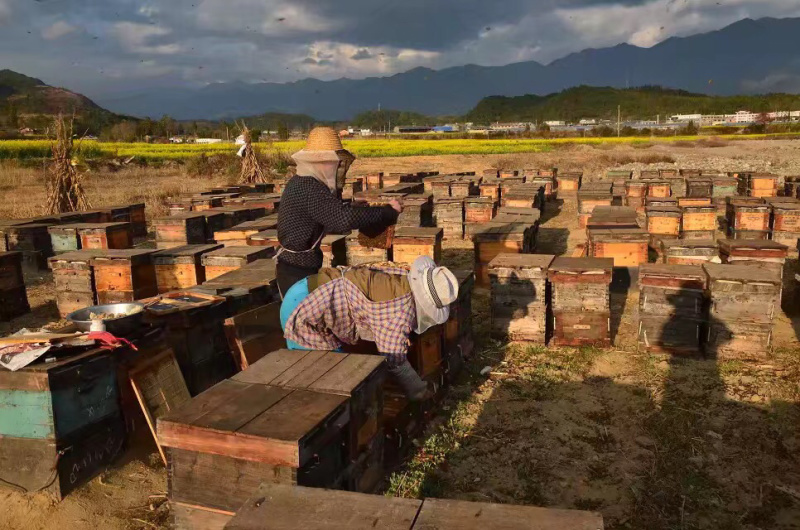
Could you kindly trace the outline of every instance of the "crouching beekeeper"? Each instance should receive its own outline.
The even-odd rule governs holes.
[[[319,272],[294,284],[285,295],[280,311],[281,321],[289,349],[340,351],[343,345],[356,345],[359,339],[374,342],[379,352],[386,357],[391,373],[410,400],[423,400],[429,396],[427,385],[413,369],[407,359],[411,332],[422,334],[433,326],[445,323],[449,316],[449,306],[458,298],[458,281],[449,269],[437,266],[431,258],[423,256],[415,260],[409,271],[398,269],[372,268],[368,265],[354,268],[323,268]]]

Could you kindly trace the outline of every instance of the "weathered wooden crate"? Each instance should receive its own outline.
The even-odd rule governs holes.
[[[679,175],[683,177],[700,177],[702,174],[702,170],[695,168],[680,168],[679,171]]]
[[[641,198],[647,196],[650,183],[644,180],[638,180],[634,181],[627,181],[625,185],[626,189],[626,196],[630,198]]]
[[[556,257],[549,266],[547,275],[552,287],[552,309],[567,312],[578,312],[583,311],[607,313],[610,309],[609,302],[609,291],[614,263],[610,258]]]
[[[679,207],[698,206],[713,206],[713,201],[711,197],[683,197],[677,199],[677,203]]]
[[[2,304],[0,304],[0,322],[7,321],[20,316],[29,312],[30,308],[27,297],[26,289],[23,278],[22,265],[22,254],[16,250],[11,252],[0,252],[0,300],[2,300]]]
[[[718,245],[715,239],[699,240],[673,240],[665,239],[661,241],[661,256],[663,257],[664,263],[674,265],[693,265],[719,259]]]
[[[382,356],[339,353],[332,352],[287,350],[283,349],[268,354],[231,379],[240,383],[266,385],[290,389],[332,394],[346,397],[349,409],[349,420],[345,428],[347,432],[345,451],[349,460],[355,462],[362,453],[368,450],[375,437],[383,437],[381,412],[383,408],[383,385],[386,375],[385,362]]]
[[[501,180],[497,178],[493,178],[489,179],[485,178],[479,185],[479,192],[480,196],[489,198],[495,202],[499,202],[501,197]]]
[[[538,184],[529,183],[516,185],[501,191],[501,206],[508,207],[518,207],[522,208],[543,207],[545,195],[544,188]]]
[[[499,178],[504,179],[516,177],[520,175],[520,171],[518,170],[504,169],[500,169],[498,173]]]
[[[450,186],[450,194],[452,197],[465,198],[479,193],[478,182],[475,177],[463,177],[452,182]]]
[[[53,255],[52,244],[48,229],[53,222],[53,219],[47,223],[33,222],[21,224],[25,221],[0,225],[0,251],[22,251],[22,261],[23,267],[26,271],[35,272],[46,268],[46,259]]]
[[[97,304],[97,300],[94,282],[94,275],[91,263],[93,258],[103,252],[95,250],[82,250],[57,255],[48,259],[48,264],[53,273],[56,292],[56,303],[59,310],[59,314],[63,317],[74,311]]]
[[[423,191],[432,193],[435,201],[441,198],[450,197],[450,183],[457,178],[452,176],[437,176],[426,180],[425,182],[430,188]]]
[[[161,217],[153,219],[152,223],[155,230],[155,237],[158,248],[168,248],[192,244],[204,244],[208,241],[206,225],[206,218],[203,211],[189,212],[180,213],[166,217]]]
[[[162,293],[189,288],[203,283],[206,279],[205,270],[201,261],[203,255],[223,247],[219,244],[211,244],[209,245],[188,245],[159,251],[153,254],[153,261],[155,268],[158,292]]]
[[[729,239],[719,240],[720,257],[723,263],[734,264],[743,264],[753,262],[761,263],[765,267],[775,270],[782,274],[784,266],[788,253],[788,247],[778,242],[769,240],[744,240],[740,239],[734,240]]]
[[[581,183],[583,174],[580,172],[564,172],[558,174],[556,178],[556,185],[559,195],[564,196],[575,196],[581,187]]]
[[[611,343],[610,332],[610,312],[587,311],[567,312],[553,309],[553,345],[558,346],[571,346],[575,347],[582,346],[609,347]]]
[[[548,269],[555,256],[534,254],[498,254],[488,265],[488,273],[491,280],[491,304],[492,334],[499,337],[506,337],[510,340],[530,341],[544,343],[547,339],[547,275]]]
[[[464,360],[472,355],[474,347],[474,341],[472,331],[472,292],[475,282],[475,276],[473,271],[463,270],[452,270],[459,282],[459,291],[457,300],[450,305],[450,314],[448,320],[444,326],[444,348],[443,352],[445,379],[450,384],[458,375],[463,366]]]
[[[762,203],[758,204],[748,201],[743,201],[739,199],[730,199],[726,208],[726,215],[728,234],[733,236],[734,232],[746,231],[763,232],[769,232],[770,228],[770,207]]]
[[[346,467],[346,459],[342,448],[349,420],[348,397],[334,394],[290,389],[263,384],[225,380],[194,398],[190,403],[158,420],[158,439],[166,449],[168,461],[168,493],[170,501],[232,513],[240,507],[262,482],[334,488]]]
[[[377,263],[389,261],[389,252],[387,249],[371,248],[361,245],[358,238],[358,232],[354,232],[346,237],[346,245],[347,265],[352,266],[356,266],[371,263]]]
[[[246,370],[269,354],[286,347],[286,342],[281,324],[280,313],[281,302],[276,301],[233,316],[225,319],[224,327],[229,347],[233,356],[236,371]]]
[[[129,213],[127,222],[130,222],[131,226],[132,234],[135,237],[147,237],[146,211],[146,207],[145,203],[133,203],[124,206],[128,208]],[[122,218],[120,221],[125,222]]]
[[[663,198],[671,196],[671,186],[669,181],[661,180],[648,181],[647,192],[647,197]]]
[[[415,259],[421,256],[429,256],[437,263],[441,262],[443,231],[441,228],[419,228],[401,227],[396,230],[392,250],[392,261],[400,263],[413,263]]]
[[[669,206],[655,207],[657,206],[646,206],[647,226],[647,232],[652,236],[652,240],[671,238],[676,238],[680,237],[682,213],[680,208]]]
[[[464,203],[463,199],[457,198],[444,197],[434,199],[434,209],[433,214],[436,226],[443,229],[445,239],[462,239],[464,227]]]
[[[717,218],[717,209],[713,206],[687,206],[682,208],[681,229],[681,237],[689,239],[707,239],[702,237],[696,237],[698,232],[707,234],[710,232],[713,237],[718,225]]]
[[[207,227],[208,225],[207,236],[209,239],[213,237],[213,233],[220,229],[225,228],[232,227],[247,221],[252,221],[264,217],[267,213],[265,207],[235,206],[224,206],[220,208],[215,208],[205,212]],[[220,218],[212,217],[215,214],[221,214],[225,217]]]
[[[678,176],[679,176],[679,171],[675,169],[659,169],[659,177],[662,178],[674,178]]]
[[[465,199],[464,205],[464,215],[466,223],[484,223],[492,220],[496,213],[497,204],[494,199],[487,197],[473,197]]]
[[[640,172],[640,179],[645,180],[657,180],[660,178],[660,174],[659,170],[648,170],[642,169]]]
[[[277,217],[265,217],[260,219],[245,222],[235,226],[214,232],[213,237],[214,241],[222,244],[227,247],[232,246],[246,246],[248,237],[263,231],[277,228]]]
[[[609,193],[580,190],[578,193],[578,212],[581,214],[591,214],[596,206],[612,206],[613,197]]]
[[[346,236],[330,234],[323,237],[320,246],[323,256],[323,267],[335,267],[347,265],[347,253]]]
[[[207,280],[211,280],[224,274],[237,270],[246,265],[260,259],[267,259],[275,256],[275,251],[274,247],[237,246],[221,248],[203,254],[201,259],[205,272],[205,276]]]
[[[634,267],[648,262],[648,245],[649,237],[648,233],[641,229],[615,228],[617,229],[596,229],[588,230],[589,256],[597,258],[613,258],[615,267]]]
[[[785,176],[784,179],[784,188],[783,192],[784,196],[789,197],[800,198],[800,176]]]
[[[772,323],[775,310],[779,308],[782,286],[781,275],[779,271],[759,263],[739,264],[721,264],[707,263],[703,265],[707,278],[708,297],[710,301],[709,314],[712,322],[716,320],[726,324],[738,321],[744,321],[764,323]]]
[[[526,177],[526,184],[530,184],[532,186],[538,186],[539,188],[544,190],[544,200],[554,200],[556,197],[556,184],[554,178],[539,176],[537,177]]]
[[[769,353],[772,343],[772,335],[773,325],[769,323],[742,321],[730,321],[722,322],[712,318],[708,326],[704,347],[706,356],[722,360],[766,361],[770,358]]]
[[[586,224],[586,228],[639,228],[636,211],[632,208],[620,206],[596,206],[593,210]]]
[[[50,234],[52,247],[55,254],[74,251],[81,249],[81,239],[76,224],[67,224],[65,225],[54,225],[48,227],[48,233]]]
[[[280,247],[280,243],[278,239],[278,234],[277,229],[268,229],[248,236],[247,241],[247,246],[266,247],[272,247],[276,249]]]
[[[414,369],[423,379],[435,381],[436,384],[441,387],[441,366],[443,358],[444,325],[438,325],[430,328],[421,335],[412,332],[407,358],[409,362]]]
[[[606,171],[606,179],[609,180],[616,185],[618,183],[624,186],[628,180],[632,179],[633,175],[633,171],[629,170],[619,169],[612,169]]]
[[[398,217],[397,226],[420,227],[428,227],[433,226],[433,195],[429,193],[423,193],[421,194],[412,194],[406,195],[403,199],[403,211]]]
[[[80,240],[80,248],[85,249],[95,249],[99,250],[112,249],[130,249],[133,245],[133,232],[131,223],[127,222],[116,222],[112,223],[88,224],[84,223],[71,225],[65,225],[59,228],[70,230],[74,229],[77,233]]]
[[[383,187],[383,182],[384,172],[376,172],[367,174],[364,179],[365,185],[365,190],[379,189]]]
[[[478,284],[482,286],[489,286],[489,263],[501,253],[517,253],[522,254],[531,252],[535,246],[538,223],[531,223],[522,221],[513,223],[491,223],[473,235],[475,263],[475,272]]]
[[[91,263],[94,273],[94,279],[97,296],[98,304],[108,304],[134,301],[158,295],[158,289],[155,268],[153,261],[154,250],[136,249],[129,250],[107,250],[101,251],[91,259]]]
[[[17,371],[0,371],[0,417],[0,475],[3,479],[28,491],[47,491],[59,500],[111,464],[122,452],[125,441],[125,433],[119,403],[119,393],[113,354],[100,348],[78,354],[62,357],[52,362],[31,364]]]
[[[752,197],[776,197],[777,193],[779,176],[768,173],[756,173],[749,176],[747,180],[748,188],[748,195]]]
[[[710,197],[712,196],[713,182],[711,178],[703,177],[691,177],[686,179],[687,192],[685,196],[689,197],[700,198]]]
[[[800,232],[800,203],[791,202],[785,203],[776,203],[772,204],[772,227],[773,233],[783,232],[794,233]]]
[[[738,191],[738,179],[726,176],[714,176],[712,179],[712,197],[716,198],[731,197],[736,196]]]

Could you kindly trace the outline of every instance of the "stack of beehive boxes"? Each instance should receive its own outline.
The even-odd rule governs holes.
[[[183,212],[165,217],[154,218],[152,223],[154,227],[157,248],[165,249],[192,244],[204,244],[208,242],[205,211],[196,212]]]
[[[47,228],[54,223],[55,219],[39,219],[30,221],[11,221],[0,226],[0,251],[18,251],[22,253],[22,266],[26,271],[35,272],[46,268],[47,258],[53,255],[52,242]]]
[[[734,240],[726,239],[719,242],[720,257],[723,263],[733,264],[760,263],[765,267],[776,270],[782,274],[788,253],[788,247],[778,242],[770,240]]]
[[[629,170],[609,170],[606,174],[606,179],[612,183],[612,196],[621,198],[626,196],[626,188],[627,184],[632,178],[633,172]]]
[[[392,251],[392,261],[400,263],[413,263],[415,259],[421,256],[429,256],[437,263],[441,263],[443,229],[439,228],[403,227],[399,227],[395,233]]]
[[[587,229],[606,228],[639,228],[636,211],[632,208],[621,206],[597,206],[594,209],[587,223]]]
[[[372,248],[362,245],[359,240],[359,233],[356,231],[346,235],[346,245],[347,265],[352,266],[356,266],[371,263],[379,263],[389,261],[389,249]]]
[[[797,250],[798,241],[800,238],[800,202],[783,202],[772,204],[772,240],[786,245],[793,251]]]
[[[548,269],[555,256],[551,255],[523,254],[498,254],[487,267],[491,281],[491,306],[492,334],[499,337],[505,337],[513,341],[528,341],[544,344],[547,339],[548,306],[547,301],[547,277]]]
[[[680,355],[697,355],[701,353],[702,330],[705,324],[705,306],[704,291],[706,284],[706,276],[701,265],[684,265],[642,264],[639,270],[639,320],[638,339],[640,345],[650,351],[662,352]]]
[[[645,198],[647,195],[649,183],[645,180],[631,180],[626,183],[626,191],[624,205],[633,208],[640,214],[644,214],[645,210]]]
[[[763,198],[768,197],[773,197],[777,196],[778,184],[779,176],[769,173],[753,173],[744,178],[740,179],[739,193],[746,196]]]
[[[687,240],[665,239],[661,241],[661,249],[659,254],[663,263],[675,265],[696,265],[711,261],[719,262],[719,253],[716,239],[702,240]]]
[[[707,295],[710,301],[708,331],[705,343],[706,354],[721,359],[751,359],[762,360],[766,359],[771,345],[774,315],[780,304],[782,285],[781,275],[778,271],[759,264],[736,265],[710,264],[703,265],[707,278]]]
[[[202,284],[206,279],[205,269],[202,264],[203,255],[223,247],[219,243],[209,245],[189,245],[162,250],[153,254],[153,261],[155,269],[159,294],[196,286]]]
[[[433,225],[433,194],[426,192],[419,194],[412,194],[406,195],[403,199],[404,208],[397,221],[397,226],[416,227],[429,227]]]
[[[482,181],[479,185],[479,196],[489,198],[495,203],[499,203],[501,196],[501,188],[502,180],[498,178],[490,178],[484,177]]]
[[[786,176],[784,179],[784,191],[783,195],[787,197],[800,198],[800,176],[793,175],[795,176]]]
[[[488,197],[468,197],[464,203],[465,231],[465,237],[471,237],[475,232],[475,228],[491,221],[495,216],[497,207],[497,203],[492,199]]]
[[[246,246],[249,237],[263,231],[277,228],[277,217],[274,215],[262,218],[252,221],[248,221],[232,227],[216,231],[213,235],[214,241],[225,246]]]
[[[465,359],[471,357],[474,347],[474,341],[472,331],[472,292],[475,282],[475,276],[472,270],[452,270],[459,283],[458,299],[450,305],[450,314],[447,322],[444,327],[444,349],[443,356],[445,376],[449,383],[453,381],[462,367]]]
[[[651,237],[651,245],[656,246],[661,239],[676,239],[680,237],[682,212],[680,208],[672,206],[661,206],[649,205],[646,208],[647,224],[647,231]]]
[[[559,197],[564,198],[575,198],[581,186],[583,174],[582,172],[558,172],[556,179],[556,187]]]
[[[97,304],[97,300],[92,263],[92,259],[102,251],[82,250],[63,254],[49,258],[48,262],[54,278],[56,293],[56,302],[60,315],[63,317],[74,311]]]
[[[548,273],[552,294],[553,334],[553,344],[557,346],[609,346],[611,342],[610,331],[610,306],[609,287],[611,282],[614,263],[613,259],[562,257],[557,257],[549,266]]]
[[[536,243],[536,234],[538,230],[538,221],[520,220],[512,222],[508,221],[490,223],[473,235],[476,280],[480,286],[489,286],[489,263],[501,253],[516,253],[525,254],[533,251]]]
[[[158,289],[155,268],[153,261],[154,250],[132,250],[110,250],[100,251],[91,259],[98,304],[108,304],[130,302],[158,295]]]
[[[435,226],[443,229],[445,239],[462,239],[464,232],[464,199],[460,198],[445,197],[435,198],[433,215],[435,219]]]
[[[726,211],[727,231],[728,237],[735,239],[769,239],[770,227],[770,207],[760,198],[746,198],[729,198]]]
[[[55,253],[68,252],[83,249],[127,249],[133,247],[133,233],[131,223],[123,222],[113,223],[80,223],[50,226],[48,230]]]
[[[206,280],[211,280],[217,277],[241,268],[246,265],[260,259],[267,259],[273,257],[276,252],[275,248],[270,246],[234,246],[230,247],[219,248],[203,254],[201,260],[203,266],[205,270],[205,276]]]
[[[22,267],[22,254],[19,252],[4,252],[0,251],[0,301],[0,322],[7,321],[27,313],[30,309],[28,302],[23,276]]]
[[[718,222],[716,207],[709,205],[704,206],[686,206],[681,208],[682,212],[681,218],[680,233],[682,239],[694,239],[707,240],[715,238]]]
[[[647,232],[638,228],[587,229],[588,235],[587,247],[588,256],[598,258],[613,258],[615,267],[635,267],[648,262],[648,247],[649,237]]]
[[[600,206],[611,206],[613,201],[609,185],[608,192],[587,190],[581,189],[577,194],[578,205],[579,225],[582,228],[586,228],[589,219],[595,207]]]

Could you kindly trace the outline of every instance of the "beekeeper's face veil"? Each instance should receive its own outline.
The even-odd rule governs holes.
[[[297,164],[296,174],[300,176],[310,176],[325,184],[334,193],[343,187],[346,173],[355,158],[351,153],[344,149],[338,135],[333,129],[326,127],[317,127],[310,132],[305,148],[291,156]]]
[[[409,282],[415,302],[417,317],[416,333],[421,334],[433,326],[443,324],[448,320],[450,312],[449,307],[458,297],[459,286],[458,281],[450,270],[444,267],[437,267],[434,261],[428,256],[421,256],[415,260],[408,275]]]

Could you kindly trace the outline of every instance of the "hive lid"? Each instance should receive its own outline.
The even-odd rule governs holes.
[[[267,252],[268,250],[263,247],[255,246],[230,246],[219,248],[206,254],[207,257],[247,257],[256,254]]]
[[[278,240],[278,231],[275,229],[271,229],[269,230],[265,230],[249,236],[250,239],[257,240]]]
[[[662,277],[688,279],[694,279],[702,281],[706,280],[706,275],[701,265],[677,264],[640,264],[639,271],[640,278],[657,276]]]
[[[696,240],[666,239],[662,239],[661,242],[662,247],[666,249],[673,248],[712,248],[716,249],[718,245],[716,240],[704,240],[700,239]]]
[[[162,258],[193,256],[209,252],[222,248],[221,244],[200,244],[196,245],[186,245],[158,251],[153,254],[153,259]]]
[[[609,273],[613,272],[614,262],[613,258],[575,257],[562,257],[555,258],[549,267],[549,271],[560,272],[585,273]]]
[[[667,205],[646,205],[646,214],[655,213],[660,213],[681,214],[682,212],[681,208],[677,206]]]
[[[395,232],[395,239],[400,238],[428,238],[432,239],[441,238],[443,235],[443,229],[435,227],[398,227]]]
[[[649,233],[641,228],[589,228],[587,230],[590,240],[597,241],[618,241],[645,242],[649,241]]]
[[[745,264],[724,264],[704,263],[703,267],[709,279],[713,281],[728,281],[746,283],[761,283],[781,285],[781,272],[764,264],[756,262],[750,262]]]
[[[720,239],[719,244],[720,248],[727,251],[739,249],[773,250],[786,252],[789,248],[785,245],[771,240],[730,239]]]
[[[555,258],[555,255],[537,254],[527,254],[501,253],[494,258],[488,265],[489,269],[498,268],[525,269],[533,269],[546,270]]]

